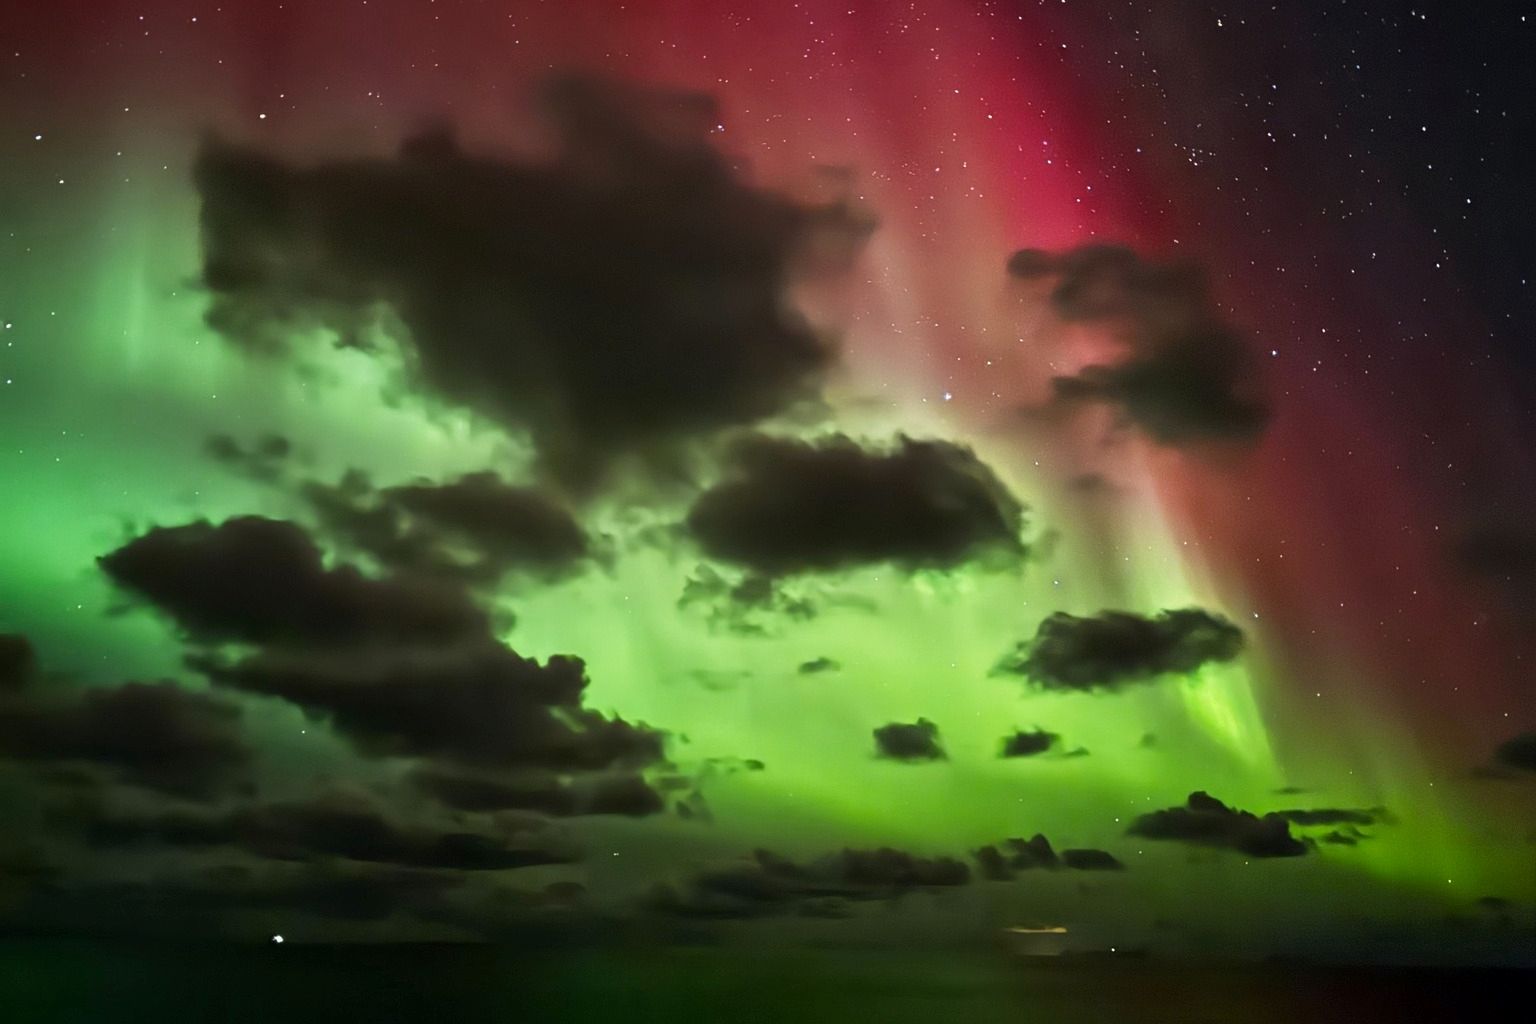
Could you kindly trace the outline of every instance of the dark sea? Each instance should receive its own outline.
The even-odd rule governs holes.
[[[1536,972],[1518,970],[1353,968],[1267,964],[1193,964],[1144,959],[1022,958],[997,951],[940,952],[722,947],[608,948],[587,950],[438,945],[354,946],[182,946],[28,940],[0,942],[0,1021],[4,1024],[136,1024],[140,1022],[408,1022],[722,1022],[878,1024],[1069,1024],[1111,1022],[1174,1024],[1291,1024],[1396,1022],[1400,1024],[1530,1020],[1536,994]]]

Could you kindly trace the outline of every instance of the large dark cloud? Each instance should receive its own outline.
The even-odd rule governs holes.
[[[130,784],[187,797],[206,797],[244,782],[252,755],[241,736],[239,709],[224,701],[167,683],[132,682],[117,687],[84,689],[69,695],[16,691],[0,694],[0,758],[44,766],[61,765],[97,769]]]
[[[164,611],[192,638],[207,641],[233,640],[265,644],[332,647],[378,642],[445,643],[486,630],[485,616],[460,589],[423,579],[398,576],[372,579],[350,566],[327,567],[319,548],[302,528],[290,522],[245,515],[214,525],[202,520],[180,526],[154,528],[98,560],[103,571],[120,586]]]
[[[1517,735],[1500,745],[1495,752],[1494,759],[1497,764],[1510,768],[1536,773],[1536,732]]]
[[[1225,618],[1197,608],[1164,611],[1150,618],[1123,611],[1106,611],[1086,618],[1058,611],[1042,621],[1033,640],[1022,642],[996,665],[996,672],[1023,676],[1041,688],[1063,690],[1114,690],[1168,673],[1190,673],[1208,663],[1231,661],[1243,650],[1243,634],[1239,628]]]
[[[991,470],[966,447],[940,441],[919,441],[903,437],[886,450],[867,449],[842,434],[814,442],[754,435],[739,440],[732,449],[730,475],[699,497],[687,516],[687,528],[707,554],[766,575],[835,570],[861,564],[891,563],[904,567],[951,567],[970,561],[999,560],[1013,564],[1022,554],[1023,507]]]
[[[1087,366],[1074,376],[1054,378],[1055,394],[1062,400],[1095,400],[1113,404],[1130,421],[1159,443],[1173,445],[1212,440],[1247,441],[1259,436],[1269,420],[1269,410],[1260,396],[1251,356],[1242,335],[1223,319],[1211,300],[1203,275],[1190,265],[1147,260],[1123,246],[1095,244],[1055,253],[1023,249],[1009,258],[1008,273],[1025,281],[1052,281],[1049,302],[1058,316],[1070,322],[1099,322],[1116,331],[1128,349],[1124,358],[1114,363]]]
[[[881,758],[910,762],[945,760],[947,756],[941,745],[938,726],[925,718],[919,718],[915,723],[891,723],[874,729],[873,733],[877,754]]]
[[[257,857],[281,860],[307,860],[335,858],[360,862],[457,871],[502,870],[574,861],[570,852],[511,844],[480,832],[443,829],[394,821],[372,802],[349,795],[324,795],[306,800],[252,805],[220,814],[173,812],[146,815],[104,814],[84,822],[85,841],[96,848],[117,848],[145,844],[184,848],[231,847]]]
[[[838,906],[845,901],[892,899],[916,890],[933,890],[965,885],[971,880],[971,872],[963,862],[947,857],[924,858],[891,847],[872,850],[845,849],[807,863],[798,863],[766,850],[757,850],[750,859],[695,874],[680,886],[662,885],[649,899],[651,909],[672,915],[707,918],[748,918],[795,912],[810,916],[844,916]]]
[[[1090,848],[1065,849],[1058,854],[1044,835],[1036,834],[1031,839],[1010,838],[999,844],[989,844],[972,852],[984,878],[997,881],[1011,880],[1018,871],[1041,869],[1052,870],[1063,868],[1074,870],[1124,870],[1124,864],[1107,851]]]
[[[808,394],[832,357],[828,347],[788,306],[784,293],[799,254],[810,249],[850,257],[872,225],[841,201],[807,208],[743,184],[707,141],[717,118],[711,99],[567,77],[547,85],[540,98],[557,150],[547,162],[504,161],[466,156],[444,133],[410,140],[394,160],[360,159],[299,168],[252,151],[210,142],[198,158],[195,177],[201,195],[205,282],[212,295],[209,323],[245,346],[267,350],[286,348],[296,326],[325,325],[340,330],[343,344],[365,345],[380,304],[387,303],[409,331],[409,363],[422,382],[441,395],[531,432],[547,462],[569,480],[585,476],[617,452],[759,419]]]
[[[575,771],[647,765],[661,759],[664,736],[652,728],[605,716],[581,705],[588,680],[581,659],[557,655],[540,664],[490,640],[451,650],[425,649],[306,654],[263,652],[235,662],[208,657],[195,657],[192,663],[219,685],[280,698],[325,719],[369,756],[413,755],[439,757],[475,765]]]
[[[587,535],[568,508],[537,488],[512,486],[490,472],[469,474],[444,483],[421,482],[378,489],[363,474],[352,472],[335,485],[312,482],[302,488],[330,534],[396,572],[492,583],[513,570],[548,579],[573,571],[593,553]]]
[[[413,774],[412,781],[421,789],[448,807],[469,812],[520,810],[561,817],[584,815],[616,815],[640,817],[659,813],[665,809],[663,796],[642,777],[633,773],[607,774],[572,779],[549,774],[539,774],[529,777],[508,778],[424,768]]]
[[[1168,840],[1197,845],[1230,849],[1258,858],[1299,856],[1307,852],[1307,844],[1292,835],[1286,818],[1273,813],[1260,817],[1250,812],[1232,808],[1201,790],[1189,795],[1186,806],[1164,809],[1139,816],[1129,829],[1128,834],[1156,840]]]

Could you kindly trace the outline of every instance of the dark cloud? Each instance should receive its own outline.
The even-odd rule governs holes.
[[[816,617],[821,609],[808,597],[766,576],[748,573],[735,580],[707,565],[700,565],[686,581],[677,603],[679,609],[702,609],[711,628],[746,636],[769,636],[786,623],[807,621]]]
[[[1298,826],[1309,827],[1347,825],[1367,826],[1380,823],[1391,824],[1395,820],[1385,807],[1379,807],[1352,809],[1344,808],[1283,809],[1272,813]]]
[[[814,247],[824,267],[847,262],[872,225],[843,201],[804,207],[744,184],[707,142],[717,118],[711,98],[565,77],[548,84],[539,97],[557,152],[546,162],[506,162],[468,156],[444,133],[409,140],[394,160],[360,159],[299,168],[252,151],[210,142],[196,161],[195,178],[201,196],[205,283],[212,294],[209,323],[245,347],[268,351],[287,349],[296,327],[324,325],[340,332],[342,344],[366,346],[386,303],[406,328],[411,371],[434,393],[531,432],[547,464],[568,481],[587,477],[618,452],[646,449],[690,434],[753,422],[810,394],[833,353],[786,303],[785,290],[800,255]]]
[[[237,474],[265,483],[274,483],[281,479],[292,451],[291,442],[285,437],[275,434],[262,434],[247,446],[231,435],[220,433],[209,436],[205,441],[204,450],[209,457]]]
[[[1065,849],[1058,855],[1044,835],[1036,834],[1031,839],[1011,838],[999,844],[990,844],[973,851],[972,855],[985,878],[996,881],[1012,880],[1018,871],[1042,869],[1051,870],[1062,868],[1073,870],[1124,870],[1124,864],[1107,851],[1090,848]]]
[[[847,849],[801,864],[765,850],[757,850],[750,859],[698,873],[679,886],[659,886],[649,901],[651,910],[676,916],[729,919],[797,913],[807,916],[848,916],[842,901],[888,900],[916,890],[934,890],[966,885],[972,876],[964,862],[946,857],[924,858],[891,847],[872,850]]]
[[[842,667],[840,663],[834,659],[824,656],[819,656],[799,664],[797,671],[799,675],[812,675],[832,673],[840,671]]]
[[[664,735],[648,727],[605,716],[581,705],[588,680],[581,659],[557,654],[541,664],[492,641],[454,650],[399,650],[291,655],[268,651],[234,662],[199,656],[191,662],[219,685],[280,698],[328,721],[368,756],[436,756],[473,765],[572,771],[644,766],[661,760]]]
[[[1013,758],[1033,756],[1047,752],[1060,743],[1060,735],[1037,727],[1034,731],[1018,730],[1003,738],[999,756],[1003,758]]]
[[[916,441],[903,436],[888,450],[869,450],[841,434],[815,442],[755,435],[740,439],[731,450],[732,472],[698,498],[687,516],[687,528],[708,555],[767,575],[836,570],[862,564],[889,563],[906,568],[955,566],[969,561],[1016,563],[1022,555],[1023,506],[970,449],[943,441]]]
[[[939,730],[936,724],[924,718],[920,718],[914,723],[891,723],[872,730],[878,756],[887,759],[911,762],[943,760],[948,758],[940,743]]]
[[[102,569],[118,585],[166,612],[191,638],[207,641],[234,640],[266,644],[331,647],[377,642],[445,643],[486,631],[485,615],[458,589],[422,579],[401,577],[369,578],[351,566],[326,567],[319,546],[295,523],[246,515],[215,525],[202,520],[181,526],[154,528],[98,560]]]
[[[490,472],[469,474],[445,483],[422,482],[377,489],[361,473],[351,472],[335,485],[310,482],[302,489],[330,533],[349,546],[370,555],[388,569],[402,573],[456,578],[490,584],[513,570],[546,579],[565,575],[580,567],[594,553],[585,532],[568,507],[536,488],[512,486]]]
[[[1495,752],[1494,758],[1496,763],[1503,766],[1529,772],[1536,772],[1536,732],[1518,735],[1501,744]]]
[[[0,692],[19,690],[27,685],[36,674],[36,655],[32,644],[26,636],[19,634],[0,633]]]
[[[247,914],[283,914],[285,921],[294,915],[307,922],[315,919],[354,923],[379,923],[402,913],[418,921],[439,918],[449,911],[446,896],[464,881],[459,873],[337,862],[269,867],[258,870],[244,865],[225,865],[143,881],[60,884],[33,887],[19,904],[17,919],[29,928],[50,927],[76,934],[161,934],[182,940],[196,934],[229,935],[231,920]]]
[[[1202,791],[1191,793],[1185,806],[1165,809],[1139,816],[1129,829],[1128,834],[1156,840],[1169,840],[1198,845],[1231,849],[1258,858],[1299,856],[1307,852],[1307,844],[1291,835],[1288,820],[1278,814],[1268,814],[1261,818],[1249,812],[1232,808]]]
[[[1468,573],[1491,584],[1501,592],[1513,608],[1523,613],[1536,612],[1536,534],[1526,525],[1486,524],[1467,531],[1457,543],[1453,551],[1454,558]]]
[[[1059,401],[1090,400],[1111,403],[1129,421],[1162,445],[1181,445],[1210,440],[1250,441],[1264,431],[1270,412],[1260,396],[1251,356],[1243,336],[1223,319],[1210,298],[1203,275],[1192,265],[1145,260],[1130,249],[1113,245],[1088,245],[1057,253],[1023,249],[1009,259],[1008,273],[1024,281],[1053,281],[1049,302],[1057,315],[1070,322],[1099,322],[1116,331],[1128,350],[1119,362],[1086,366],[1076,376],[1054,378],[1053,385]]]
[[[1241,630],[1227,619],[1199,608],[1164,611],[1152,618],[1121,611],[1107,611],[1083,618],[1060,611],[1042,621],[1033,640],[1021,643],[998,663],[995,672],[1024,676],[1040,688],[1064,690],[1116,690],[1132,683],[1149,681],[1162,674],[1192,672],[1206,664],[1233,660],[1241,652],[1244,640]]]
[[[419,868],[457,871],[504,870],[574,861],[573,853],[515,845],[479,832],[445,830],[396,822],[371,802],[350,794],[321,796],[302,801],[259,804],[215,815],[178,812],[150,815],[105,815],[89,819],[84,826],[85,841],[97,848],[119,848],[142,843],[183,848],[232,847],[260,858],[299,861],[329,858]]]
[[[55,765],[97,768],[134,785],[188,797],[207,797],[245,780],[251,754],[241,736],[239,709],[224,701],[167,683],[132,682],[113,688],[86,689],[71,695],[20,693],[0,696],[0,758],[46,766]]]
[[[1124,870],[1124,864],[1107,851],[1090,848],[1063,849],[1061,856],[1063,867],[1075,870]]]
[[[631,773],[571,779],[547,774],[524,778],[509,779],[426,768],[413,773],[412,782],[446,806],[465,811],[478,812],[521,810],[561,817],[583,815],[616,815],[639,817],[660,813],[666,808],[662,795],[641,777]]]

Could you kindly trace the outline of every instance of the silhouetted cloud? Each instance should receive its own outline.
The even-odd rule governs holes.
[[[1161,675],[1190,673],[1207,664],[1234,660],[1242,650],[1244,639],[1241,630],[1227,619],[1197,608],[1164,611],[1151,618],[1121,611],[1104,611],[1095,616],[1081,617],[1058,611],[1042,621],[1033,640],[1022,642],[995,666],[996,673],[1023,676],[1040,688],[1077,691],[1116,690],[1133,683],[1149,681]]]
[[[262,434],[247,446],[228,433],[218,433],[208,436],[203,449],[208,456],[237,474],[265,483],[274,483],[282,478],[286,463],[292,453],[292,444],[286,437],[275,434]]]
[[[19,634],[0,633],[0,692],[19,690],[30,682],[36,671],[36,655],[32,644],[26,636]]]
[[[130,682],[117,687],[82,689],[70,694],[33,692],[17,689],[0,694],[0,758],[38,765],[73,765],[101,770],[127,783],[187,797],[207,797],[244,781],[252,755],[241,735],[239,709],[224,701],[167,683]]]
[[[806,596],[766,576],[750,572],[734,580],[709,565],[700,565],[685,581],[676,606],[682,610],[703,609],[710,627],[746,636],[769,636],[788,623],[808,621],[820,614],[817,604]]]
[[[265,644],[335,647],[376,642],[445,643],[486,631],[486,617],[459,589],[423,579],[401,577],[369,578],[351,566],[326,567],[320,549],[302,528],[291,522],[245,515],[214,525],[203,520],[176,527],[156,527],[97,560],[112,581],[167,613],[192,638],[205,641],[234,640]]]
[[[1378,806],[1370,808],[1336,808],[1282,809],[1273,813],[1296,825],[1306,827],[1348,825],[1366,826],[1381,823],[1391,824],[1395,820],[1385,807]]]
[[[177,812],[144,815],[105,814],[83,822],[86,842],[100,849],[150,844],[184,848],[233,847],[259,858],[300,861],[327,858],[450,871],[505,870],[540,865],[571,863],[574,853],[512,844],[484,833],[443,829],[394,821],[379,806],[354,794],[325,794],[304,800],[250,805],[220,814]]]
[[[925,718],[920,718],[914,723],[891,723],[872,730],[878,756],[888,759],[913,762],[944,760],[947,756],[940,743],[938,726]]]
[[[801,663],[797,669],[799,675],[817,675],[837,672],[841,670],[842,666],[837,660],[824,656],[819,656]]]
[[[592,553],[588,537],[568,507],[536,488],[512,486],[490,472],[469,474],[444,483],[419,482],[376,490],[364,474],[353,471],[333,486],[310,481],[301,489],[331,534],[396,572],[457,578],[491,584],[513,570],[546,579],[574,572]]]
[[[219,685],[280,698],[326,720],[369,756],[411,755],[440,757],[475,765],[572,771],[644,766],[662,758],[663,735],[655,730],[582,707],[587,678],[581,659],[557,654],[541,664],[491,641],[457,649],[428,649],[299,654],[264,652],[233,662],[207,657],[195,657],[191,663]]]
[[[834,901],[889,900],[915,890],[934,890],[966,885],[971,879],[970,869],[961,861],[946,857],[924,858],[891,847],[872,850],[845,849],[807,863],[795,862],[766,850],[756,850],[751,858],[698,873],[679,886],[658,886],[648,901],[649,908],[659,913],[698,918],[750,918],[795,912],[810,916],[846,916],[846,910]]]
[[[710,557],[741,565],[766,576],[841,569],[857,565],[888,563],[907,568],[948,568],[969,562],[1016,564],[1023,554],[1023,508],[992,471],[967,448],[942,441],[916,441],[903,436],[888,450],[867,449],[842,434],[814,442],[754,435],[738,440],[731,451],[731,472],[697,499],[687,517],[687,529]]]
[[[504,778],[424,768],[412,774],[412,780],[417,786],[447,806],[463,811],[478,812],[521,810],[562,817],[585,815],[616,815],[639,817],[659,813],[666,808],[662,795],[637,774],[607,774],[573,779],[547,774],[518,778]]]
[[[1160,444],[1180,445],[1209,440],[1250,441],[1262,432],[1271,414],[1261,397],[1251,356],[1240,333],[1225,322],[1209,296],[1203,275],[1192,265],[1149,261],[1123,246],[1091,244],[1057,253],[1028,249],[1017,252],[1008,261],[1009,274],[1024,281],[1053,281],[1049,302],[1057,315],[1068,322],[1102,322],[1127,345],[1127,355],[1115,363],[1086,366],[1074,376],[1056,377],[1052,383],[1059,401],[1090,400],[1111,403],[1131,422]]]
[[[1287,819],[1277,814],[1268,814],[1261,818],[1249,812],[1232,808],[1202,791],[1191,793],[1185,806],[1166,809],[1139,816],[1129,829],[1128,834],[1159,840],[1172,840],[1191,844],[1232,849],[1257,858],[1298,856],[1307,853],[1307,844],[1291,835]]]
[[[1510,768],[1536,773],[1536,732],[1520,734],[1502,743],[1495,752],[1494,759],[1497,764]]]
[[[1061,737],[1056,733],[1038,728],[1032,731],[1018,730],[1003,738],[999,756],[1003,758],[1029,757],[1047,752],[1060,743]]]
[[[549,161],[504,161],[468,156],[443,132],[408,140],[395,160],[340,160],[305,169],[218,142],[205,144],[194,173],[202,200],[203,280],[213,296],[207,319],[215,328],[253,351],[284,352],[311,326],[331,327],[344,345],[369,347],[379,333],[381,302],[400,318],[413,372],[431,391],[531,433],[546,464],[566,480],[585,481],[617,452],[651,449],[680,437],[761,419],[812,393],[832,351],[786,303],[786,284],[813,247],[823,268],[846,264],[873,224],[842,201],[805,207],[744,184],[707,142],[717,117],[710,97],[566,76],[547,83],[538,98],[557,145]]]
[[[972,854],[985,878],[996,881],[1010,881],[1018,871],[1067,869],[1088,871],[1099,870],[1124,870],[1124,864],[1107,851],[1090,848],[1065,849],[1058,855],[1044,835],[1037,834],[1028,840],[1013,838],[978,848]]]

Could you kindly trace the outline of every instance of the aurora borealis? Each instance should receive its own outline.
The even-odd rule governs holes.
[[[1536,900],[1536,717],[1531,698],[1533,430],[1515,337],[1533,320],[1464,250],[1474,232],[1437,223],[1402,147],[1341,97],[1388,89],[1333,69],[1333,43],[1285,44],[1313,15],[1184,4],[491,2],[62,2],[9,14],[0,106],[0,484],[0,920],[7,929],[304,940],[496,939],[522,928],[716,930],[735,941],[920,943],[1066,925],[1073,949],[1142,948],[1165,954],[1529,962]],[[1480,215],[1504,179],[1456,164],[1446,179]]]

